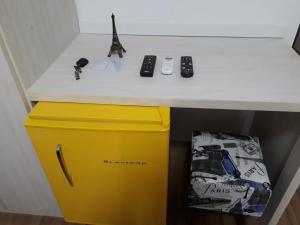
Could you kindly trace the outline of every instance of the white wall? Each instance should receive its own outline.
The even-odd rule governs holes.
[[[53,216],[61,216],[60,212],[38,160],[36,155],[22,122],[27,116],[26,110],[13,79],[7,62],[0,45],[0,211]]]
[[[78,22],[75,4],[74,0],[20,0],[0,0],[0,23],[2,26],[9,48],[16,63],[17,68],[20,72],[20,76],[25,87],[29,88],[32,83],[37,80],[56,58],[77,35],[79,32]]]
[[[76,0],[80,27],[82,33],[111,33],[110,16],[111,12],[115,13],[117,17],[119,33],[136,34],[141,34],[192,35],[202,35],[209,36],[213,35],[222,36],[283,36],[286,21],[283,17],[283,7],[285,0],[186,0],[153,0],[149,1],[143,0],[113,0],[109,1],[99,0]]]

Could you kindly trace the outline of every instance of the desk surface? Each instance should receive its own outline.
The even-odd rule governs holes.
[[[50,101],[134,105],[168,105],[174,107],[255,110],[286,111],[295,111],[300,112],[300,57],[281,39],[253,38],[222,38],[200,37],[172,37],[150,36],[119,36],[120,40],[127,51],[124,56],[121,69],[117,72],[96,71],[91,69],[91,65],[97,60],[105,59],[109,50],[111,39],[111,35],[80,34],[56,60],[50,67],[28,90],[28,95],[31,101]],[[158,56],[153,78],[143,78],[139,76],[140,67],[145,54],[153,54]],[[192,55],[195,73],[193,78],[181,78],[179,64],[181,55]],[[175,60],[175,70],[172,76],[161,75],[161,65],[163,56],[173,56]],[[80,80],[75,81],[73,65],[81,56],[89,59],[90,63],[83,71]]]

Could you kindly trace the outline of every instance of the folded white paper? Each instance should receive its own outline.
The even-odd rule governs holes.
[[[113,59],[102,59],[104,60],[99,60],[94,63],[91,68],[91,69],[99,71],[103,71],[116,72],[120,70],[121,68],[121,61]]]

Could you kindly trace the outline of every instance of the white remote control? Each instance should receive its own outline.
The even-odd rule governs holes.
[[[173,72],[174,61],[173,57],[166,57],[163,59],[162,68],[162,74],[167,75],[171,75]]]

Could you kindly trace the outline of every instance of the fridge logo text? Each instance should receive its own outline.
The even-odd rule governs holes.
[[[143,161],[126,161],[110,160],[104,160],[102,161],[106,164],[112,164],[127,165],[146,165],[147,163]]]

